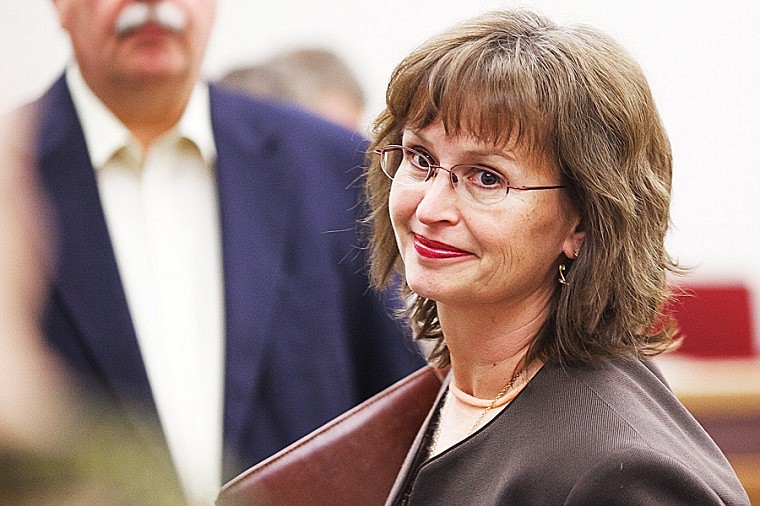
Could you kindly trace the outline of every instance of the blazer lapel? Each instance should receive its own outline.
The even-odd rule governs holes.
[[[404,492],[408,484],[409,479],[413,478],[426,458],[420,452],[423,446],[428,443],[428,435],[432,421],[438,407],[447,391],[452,378],[452,373],[446,372],[445,377],[441,377],[442,370],[437,370],[442,383],[438,393],[408,452],[385,504],[388,506],[396,503],[395,498]]]
[[[83,354],[91,363],[81,365],[88,371],[97,371],[100,380],[122,406],[130,405],[136,397],[150,405],[155,412],[147,376],[136,339],[102,209],[93,168],[89,158],[83,133],[64,79],[60,78],[40,102],[41,126],[39,137],[39,163],[41,175],[57,215],[58,263],[53,282],[53,295],[55,302],[68,317],[76,333],[73,339],[78,340]]]
[[[226,356],[224,441],[227,449],[235,448],[249,411],[250,399],[259,373],[265,334],[270,335],[267,322],[275,304],[273,295],[284,274],[284,252],[288,217],[288,200],[277,190],[279,174],[269,168],[283,166],[277,146],[276,134],[263,130],[251,130],[250,124],[266,124],[270,121],[253,121],[249,118],[242,118],[237,100],[212,86],[210,90],[212,121],[217,152],[217,173],[223,253],[225,297]],[[235,465],[226,458],[226,466]]]

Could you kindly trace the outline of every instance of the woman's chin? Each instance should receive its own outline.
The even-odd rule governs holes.
[[[432,300],[439,301],[443,298],[447,298],[445,294],[446,290],[442,287],[440,283],[432,282],[429,280],[410,280],[407,277],[407,283],[412,292],[421,297]]]

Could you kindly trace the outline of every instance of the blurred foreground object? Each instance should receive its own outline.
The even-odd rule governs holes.
[[[0,127],[0,246],[0,364],[0,440],[2,448],[42,448],[53,442],[62,427],[66,426],[66,403],[62,395],[67,387],[66,377],[46,352],[40,337],[38,317],[51,266],[51,249],[49,235],[43,232],[46,223],[44,207],[37,191],[35,173],[29,169],[28,137],[31,119],[26,117],[12,123],[9,118],[2,118]]]
[[[0,259],[0,412],[0,505],[25,505],[96,504],[167,505],[182,504],[181,498],[173,494],[171,469],[166,458],[156,460],[149,434],[159,434],[145,426],[146,444],[123,444],[125,440],[112,438],[117,426],[92,414],[100,409],[84,392],[81,386],[48,350],[41,336],[39,319],[52,265],[51,224],[43,197],[38,190],[29,150],[34,140],[30,135],[33,114],[27,109],[22,115],[0,119]]]

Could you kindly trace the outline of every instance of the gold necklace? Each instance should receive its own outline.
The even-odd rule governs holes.
[[[468,433],[468,436],[474,433],[487,415],[493,408],[499,400],[503,398],[509,390],[513,388],[517,380],[522,374],[525,368],[517,368],[514,372],[508,383],[501,389],[480,415]]]

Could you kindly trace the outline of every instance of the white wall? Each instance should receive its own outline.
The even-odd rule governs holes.
[[[394,65],[410,50],[429,35],[461,19],[490,8],[519,5],[535,8],[559,21],[592,23],[615,36],[634,54],[646,72],[673,145],[675,164],[672,216],[674,224],[669,240],[669,251],[685,263],[698,266],[696,275],[705,278],[732,278],[746,280],[760,294],[760,264],[757,260],[760,195],[757,171],[760,167],[760,56],[760,3],[753,0],[728,0],[724,2],[678,2],[670,0],[539,0],[521,2],[464,0],[335,0],[328,2],[285,0],[220,0],[217,24],[207,57],[206,74],[213,79],[233,65],[259,60],[282,48],[307,44],[327,46],[342,54],[356,70],[368,93],[370,115],[379,111],[383,105],[384,85]],[[0,68],[4,73],[0,82],[0,112],[41,92],[60,71],[69,53],[66,38],[55,22],[50,0],[0,0]]]

